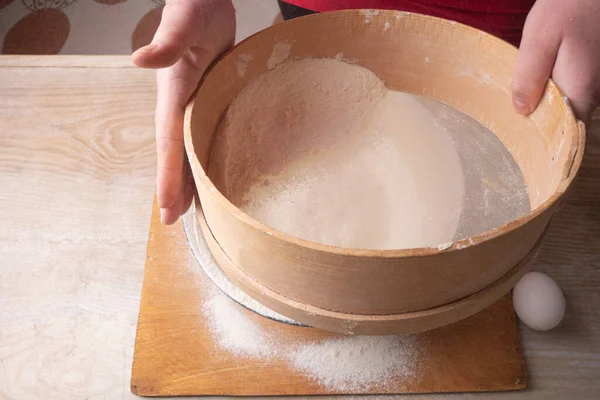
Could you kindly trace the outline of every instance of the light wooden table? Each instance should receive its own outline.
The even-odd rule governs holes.
[[[0,399],[108,399],[135,398],[128,390],[144,260],[154,188],[155,165],[153,118],[155,90],[153,73],[132,68],[128,57],[6,57],[0,58]],[[537,267],[555,277],[568,296],[568,314],[564,326],[550,333],[538,333],[522,328],[530,378],[530,391],[518,393],[419,396],[418,399],[484,398],[513,399],[600,399],[600,139],[600,124],[595,124],[578,188],[562,214],[558,215]]]

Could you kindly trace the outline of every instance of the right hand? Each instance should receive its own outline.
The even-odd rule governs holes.
[[[133,55],[133,61],[138,67],[157,69],[157,99],[155,119],[157,152],[157,195],[161,216],[161,224],[173,224],[190,207],[195,189],[192,176],[185,155],[183,136],[183,123],[185,108],[201,77],[211,62],[235,43],[235,11],[231,0],[168,0],[163,11],[160,25],[151,43],[137,50]]]

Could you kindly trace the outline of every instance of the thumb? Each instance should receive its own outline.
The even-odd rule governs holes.
[[[139,49],[133,53],[133,61],[136,66],[143,68],[165,68],[174,64],[179,60],[186,49],[191,45],[195,32],[202,20],[198,15],[199,11],[195,1],[189,1],[171,1],[167,3],[163,10],[160,24],[150,44]]]
[[[546,84],[552,73],[560,44],[560,36],[557,30],[549,31],[542,25],[543,21],[538,19],[534,8],[526,21],[516,66],[511,87],[513,104],[517,112],[524,115],[532,113],[536,108],[544,92]]]

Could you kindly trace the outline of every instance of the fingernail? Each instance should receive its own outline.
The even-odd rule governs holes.
[[[166,215],[165,209],[160,209],[160,220],[161,224],[166,225]]]
[[[513,100],[513,104],[517,112],[521,114],[527,115],[531,113],[531,108],[529,104],[518,98],[514,97]]]
[[[139,53],[150,53],[155,51],[158,46],[155,44],[150,44],[140,48],[134,52],[134,54]]]

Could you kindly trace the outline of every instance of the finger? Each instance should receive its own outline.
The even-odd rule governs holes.
[[[160,218],[161,224],[166,225],[171,225],[175,223],[178,219],[181,214],[180,213],[179,209],[176,209],[174,207],[170,208],[160,209]]]
[[[571,101],[570,102],[575,115],[580,120],[584,122],[584,124],[589,125],[591,117],[597,103],[590,97],[587,98],[577,98]]]
[[[161,207],[160,209],[161,223],[163,224],[170,225],[176,222],[178,218],[181,214],[181,210],[184,200],[183,196],[184,192],[185,185],[180,185],[180,187],[176,194],[172,196],[176,199],[172,204],[167,207]],[[160,197],[157,193],[157,197],[160,199]],[[160,200],[159,201],[159,208],[160,206]]]
[[[179,194],[175,203],[171,207],[165,208],[160,208],[161,216],[161,223],[165,224],[170,225],[174,223],[178,220],[179,216],[184,214],[190,206],[191,202],[188,204],[189,178],[187,178],[191,175],[189,171],[189,167],[186,160],[185,164],[181,174],[183,183],[180,188]]]
[[[557,84],[568,98],[575,114],[581,120],[587,124],[596,105],[597,95],[594,89],[600,87],[598,80],[598,73],[593,67],[599,63],[590,56],[594,54],[586,45],[576,41],[566,40],[561,46],[559,50],[556,63],[553,72],[553,78]],[[578,60],[574,63],[572,60]]]
[[[572,93],[568,86],[564,86],[567,88],[563,90],[568,99],[571,106],[576,117],[587,125],[588,125],[591,119],[592,114],[596,106],[596,102],[593,96],[590,94],[585,93],[580,95],[575,94],[569,95],[569,93]]]
[[[192,203],[195,192],[195,185],[192,173],[190,169],[188,163],[187,168],[186,179],[185,181],[186,183],[184,192],[183,203],[181,211],[182,216],[188,210]]]
[[[183,204],[181,212],[181,216],[182,215],[187,212],[190,207],[193,200],[195,191],[195,187],[194,183],[192,183],[187,185]]]
[[[160,24],[151,43],[137,50],[133,55],[133,62],[138,66],[144,68],[163,68],[168,67],[176,63],[180,58],[186,49],[192,44],[195,37],[194,32],[198,31],[198,26],[202,23],[200,9],[196,2],[187,0],[183,1],[168,1],[163,10]]]
[[[183,195],[183,186],[186,182],[182,178],[185,152],[183,136],[183,119],[186,105],[210,59],[208,55],[198,54],[193,63],[188,57],[184,57],[172,67],[157,71],[157,99],[156,122],[157,164],[157,194],[159,207],[163,209],[172,209],[174,214],[180,215],[182,204],[177,203]]]
[[[560,44],[560,32],[555,29],[546,29],[546,21],[540,19],[534,7],[527,19],[524,30],[511,88],[513,104],[518,113],[528,115],[535,110],[543,94],[547,82],[551,75]]]

